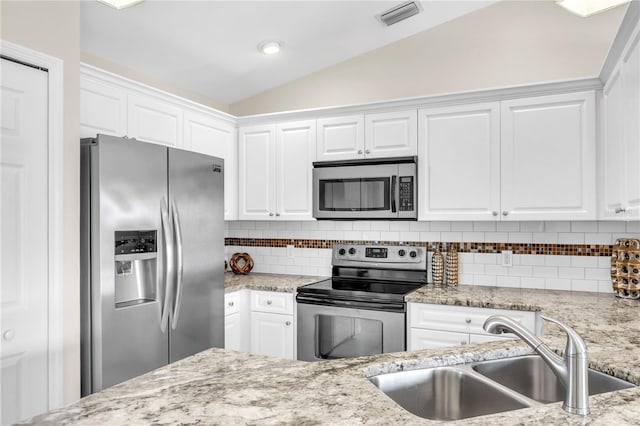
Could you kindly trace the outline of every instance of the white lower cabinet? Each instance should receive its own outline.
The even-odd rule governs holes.
[[[408,350],[426,349],[498,341],[514,337],[511,333],[498,336],[485,332],[482,325],[488,317],[494,315],[504,315],[513,319],[538,335],[541,331],[537,313],[528,311],[502,310],[495,309],[437,305],[414,303],[408,303],[408,328],[407,342]]]
[[[250,328],[248,312],[249,312],[249,290],[242,290],[225,294],[225,349],[236,350],[236,351],[249,352],[250,348]]]
[[[250,317],[251,341],[251,353],[291,359],[295,359],[296,354],[295,347],[294,299],[291,293],[251,291],[251,313]]]
[[[250,290],[242,290],[225,294],[225,348],[240,351],[290,359],[295,359],[296,353],[294,306],[294,296],[290,293]]]

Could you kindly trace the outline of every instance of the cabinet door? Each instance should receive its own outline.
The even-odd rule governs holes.
[[[625,174],[624,179],[626,183],[623,198],[625,205],[625,219],[630,220],[640,220],[640,214],[640,30],[632,42],[628,51],[623,60],[623,75],[624,91],[626,99],[625,132]]]
[[[294,331],[293,316],[260,312],[251,312],[251,352],[258,354],[290,359],[294,359]]]
[[[503,220],[578,220],[595,219],[595,97],[593,92],[582,92],[505,101],[501,103],[501,201]]]
[[[312,174],[316,151],[316,125],[314,120],[289,123],[277,124],[277,148],[276,173],[277,197],[276,217],[287,220],[313,220],[312,201],[312,193],[313,187]]]
[[[606,218],[620,217],[620,212],[624,204],[625,169],[625,142],[624,138],[625,118],[625,101],[626,95],[623,80],[623,76],[619,68],[608,81],[603,91],[604,97],[604,137],[602,143],[602,154],[600,160],[600,166],[602,175],[602,205],[600,216]]]
[[[121,137],[127,135],[127,100],[125,90],[113,85],[97,81],[87,77],[81,77],[80,82],[80,138],[95,137],[98,133]]]
[[[135,94],[128,95],[128,136],[142,141],[160,144],[179,148],[183,148],[182,139],[183,135],[182,126],[183,122],[182,109],[170,103],[155,97]]]
[[[430,349],[462,345],[465,345],[469,343],[469,334],[465,333],[449,332],[425,329],[411,328],[408,345],[408,350]]]
[[[231,314],[224,317],[225,323],[225,349],[234,350],[244,352],[250,352],[250,334],[248,326],[244,318],[243,313],[238,312],[238,313]]]
[[[500,147],[499,102],[450,107],[419,110],[419,186],[419,215],[421,220],[497,220],[500,207]]]
[[[341,160],[359,158],[364,158],[364,115],[355,115],[353,116],[319,119],[317,121],[317,161],[326,161]]]
[[[366,114],[365,119],[365,158],[377,158],[403,156],[413,156],[417,155],[417,110],[411,110],[409,111],[392,112],[373,114]]]
[[[214,116],[194,111],[184,110],[184,141],[185,149],[225,159],[224,168],[224,210],[225,220],[237,220],[237,154],[236,131],[235,127],[232,123],[219,119]]]
[[[238,159],[239,191],[239,212],[238,216],[240,220],[266,220],[275,218],[275,174],[276,152],[275,139],[276,125],[265,125],[243,128],[239,128],[239,154]]]

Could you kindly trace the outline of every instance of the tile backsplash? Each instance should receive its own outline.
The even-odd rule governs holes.
[[[640,238],[640,222],[608,222],[602,221],[580,222],[557,221],[539,222],[425,222],[379,221],[225,221],[225,234],[227,238],[226,257],[236,252],[248,252],[255,261],[254,272],[329,276],[331,272],[331,245],[333,241],[405,243],[433,248],[435,242],[460,243],[460,284],[580,291],[612,292],[609,274],[611,246],[617,238]],[[512,267],[501,265],[500,250],[513,249]],[[288,250],[286,244],[295,246]]]

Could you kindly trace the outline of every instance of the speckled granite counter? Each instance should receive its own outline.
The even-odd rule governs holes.
[[[283,424],[377,425],[438,423],[416,417],[402,409],[375,388],[365,377],[380,373],[440,365],[450,365],[529,353],[528,347],[518,340],[480,345],[418,351],[313,363],[286,360],[215,349],[209,350],[85,398],[65,408],[31,419],[32,423],[59,424]],[[408,295],[408,301],[468,306],[538,310],[573,325],[584,337],[589,349],[591,366],[640,384],[640,302],[620,300],[611,295],[461,286],[457,288],[436,289],[430,286]],[[565,414],[558,403],[463,420],[453,424],[483,425],[508,424],[637,424],[640,420],[640,387],[590,397],[592,415],[587,418]],[[564,340],[553,325],[545,328],[544,341],[556,348],[564,348]]]
[[[245,275],[235,274],[232,272],[225,273],[225,292],[236,291],[242,289],[247,289],[282,292],[295,292],[297,288],[303,285],[310,284],[327,278],[329,277],[323,277],[296,275],[273,274],[253,273]]]

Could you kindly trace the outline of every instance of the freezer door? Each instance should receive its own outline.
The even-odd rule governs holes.
[[[161,316],[165,290],[163,281],[165,253],[161,219],[161,201],[167,198],[167,147],[100,135],[91,150],[91,269],[92,391],[95,392],[167,364],[168,360],[168,330],[162,331]]]
[[[177,277],[174,295],[175,305],[171,312],[170,325],[170,363],[212,347],[224,347],[224,261],[223,171],[224,167],[222,159],[176,149],[169,149],[169,194],[176,240],[176,271]]]

